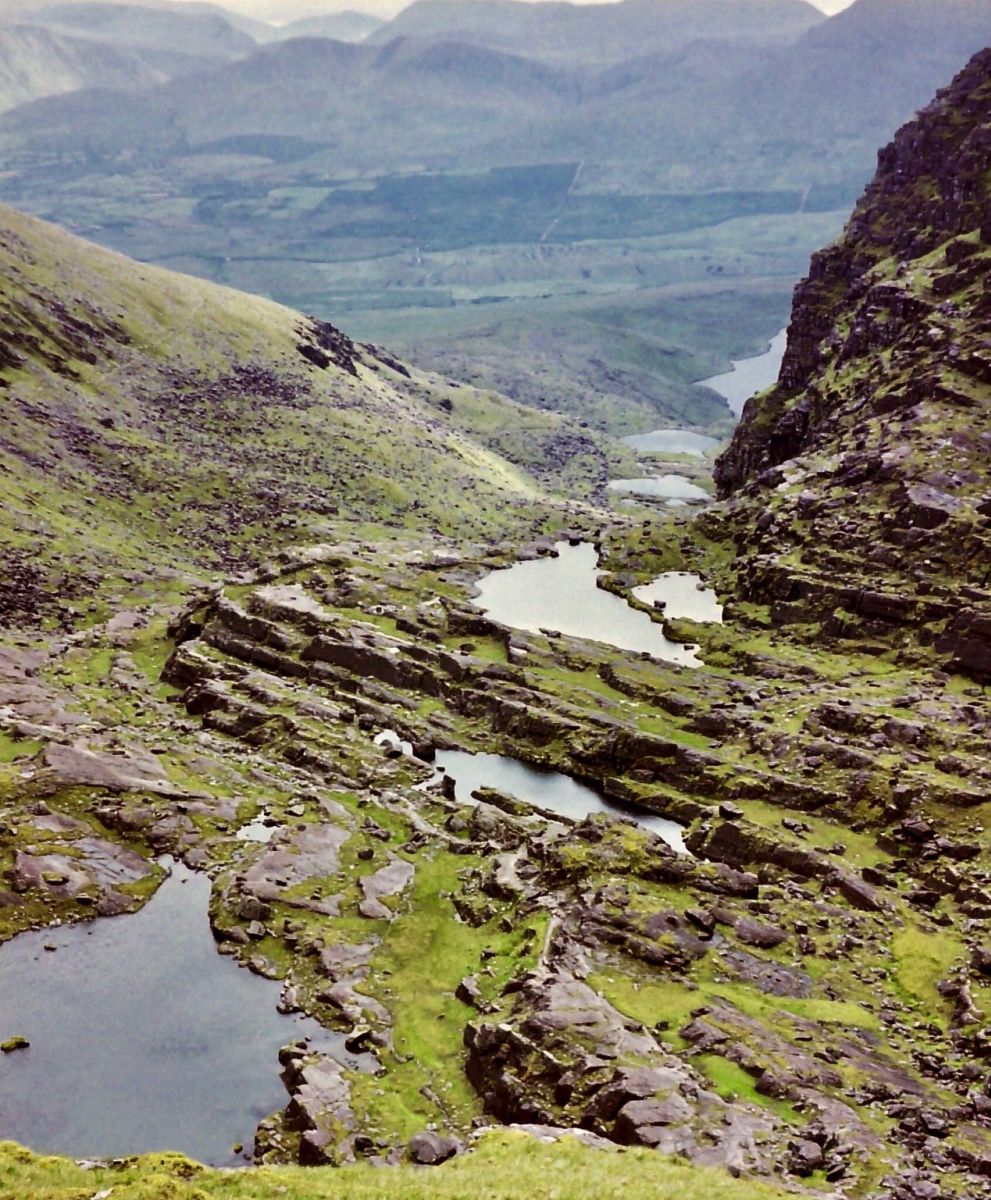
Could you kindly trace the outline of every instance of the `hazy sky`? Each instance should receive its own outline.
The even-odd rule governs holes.
[[[410,0],[218,0],[222,5],[245,14],[276,22],[292,20],[301,16],[351,9],[368,12],[384,17],[393,15],[408,4]],[[848,6],[854,0],[809,0],[825,12],[834,13]],[[575,3],[614,2],[616,0],[571,0]],[[536,3],[541,0],[529,0]]]

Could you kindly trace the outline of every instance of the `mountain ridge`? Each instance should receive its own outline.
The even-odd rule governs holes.
[[[954,668],[991,676],[991,644],[984,644],[991,611],[989,584],[991,485],[986,468],[991,439],[986,388],[991,379],[991,311],[986,290],[991,246],[987,168],[991,147],[991,50],[984,50],[878,156],[878,170],[838,243],[814,256],[809,276],[796,291],[787,349],[776,388],[749,402],[730,446],[716,464],[716,482],[742,522],[755,518],[755,509],[775,497],[757,526],[763,532],[737,563],[751,596],[777,594],[779,619],[798,619],[829,610],[837,588],[853,584],[889,598],[887,617],[896,624],[921,616],[921,642],[953,655]],[[798,560],[791,583],[774,562],[789,553]],[[854,530],[847,505],[859,494],[860,517]],[[775,539],[790,549],[767,553]]]
[[[27,24],[0,24],[0,113],[43,97],[74,92],[97,84],[127,90],[135,90],[164,80],[164,74],[140,55],[123,48],[91,43],[82,39],[61,36],[44,27]]]
[[[624,0],[617,4],[604,3],[576,5],[547,2],[535,5],[516,0],[477,0],[466,4],[453,0],[416,0],[371,36],[371,42],[383,42],[397,35],[426,39],[454,35],[504,51],[528,54],[561,65],[588,65],[607,66],[648,49],[673,49],[699,37],[712,36],[731,38],[747,34],[794,34],[826,18],[804,0],[776,1],[756,0],[728,3],[724,0],[664,0]]]

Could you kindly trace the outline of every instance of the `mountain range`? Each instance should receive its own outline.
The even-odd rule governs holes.
[[[397,37],[466,42],[564,67],[587,69],[602,68],[653,52],[671,52],[700,39],[742,40],[741,53],[749,40],[789,39],[823,21],[822,13],[803,0],[669,0],[625,0],[617,4],[526,3],[521,0],[416,0],[368,38],[381,46]]]
[[[45,9],[34,15],[56,33],[93,38],[167,65],[170,55],[238,61],[152,88],[125,106],[107,93],[29,107],[4,121],[4,134],[20,149],[47,155],[68,141],[99,154],[141,158],[146,141],[156,153],[184,154],[224,137],[273,136],[304,139],[311,171],[325,170],[331,145],[337,170],[440,170],[556,160],[585,161],[584,190],[687,189],[860,184],[875,146],[982,43],[991,24],[989,0],[864,0],[828,21],[801,1],[725,5],[719,0],[689,6],[629,0],[613,5],[526,4],[516,0],[473,0],[467,4],[420,0],[358,47],[311,35],[261,48],[217,14],[85,3]]]

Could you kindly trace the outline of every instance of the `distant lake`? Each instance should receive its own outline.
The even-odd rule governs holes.
[[[616,480],[609,482],[608,489],[614,492],[671,500],[676,499],[690,501],[707,501],[710,497],[706,491],[682,476],[675,474]]]
[[[740,360],[734,360],[730,371],[698,381],[696,386],[704,386],[723,396],[735,416],[739,418],[748,398],[776,383],[787,344],[787,329],[782,329],[771,341],[767,350],[760,355]],[[683,454],[701,457],[719,445],[718,440],[689,430],[673,429],[659,429],[644,434],[632,435],[620,440],[632,449],[643,453],[666,454]],[[642,492],[638,494],[659,494],[655,492]]]
[[[748,399],[776,382],[787,344],[787,329],[783,329],[772,340],[767,351],[760,355],[742,360],[734,360],[732,371],[698,381],[698,386],[703,386],[715,391],[725,398],[735,416],[739,418]]]
[[[720,443],[715,438],[685,430],[673,429],[660,429],[645,434],[628,436],[622,439],[623,443],[633,449],[647,453],[658,453],[683,454],[702,458],[707,451],[715,448]]]

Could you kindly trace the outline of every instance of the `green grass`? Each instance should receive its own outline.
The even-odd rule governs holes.
[[[833,1001],[824,999],[768,996],[743,985],[698,979],[696,990],[690,990],[680,981],[636,982],[628,977],[611,976],[595,975],[593,985],[624,1013],[651,1027],[661,1020],[669,1024],[662,1036],[667,1040],[678,1042],[677,1029],[691,1019],[691,1012],[713,999],[727,1000],[747,1016],[770,1023],[786,1021],[789,1015],[809,1020],[872,1030],[878,1026],[877,1018],[855,1001]]]
[[[501,1131],[484,1135],[476,1151],[432,1170],[408,1167],[375,1169],[362,1166],[323,1169],[263,1168],[252,1171],[228,1172],[203,1169],[179,1156],[161,1155],[125,1160],[118,1169],[85,1170],[64,1159],[37,1156],[10,1143],[0,1143],[0,1200],[85,1200],[104,1192],[116,1200],[427,1200],[602,1200],[607,1197],[625,1200],[784,1200],[793,1193],[750,1179],[735,1179],[719,1169],[691,1166],[645,1150],[590,1150],[568,1139],[549,1146],[517,1133]]]
[[[0,730],[0,764],[11,764],[17,760],[32,757],[42,749],[45,743],[32,739],[18,739]]]
[[[890,856],[881,850],[872,834],[865,832],[856,832],[840,821],[833,821],[813,814],[803,813],[800,819],[812,829],[803,839],[803,844],[809,847],[822,847],[841,842],[846,848],[845,854],[837,861],[853,867],[875,865],[889,860]],[[770,830],[781,829],[781,818],[787,814],[781,807],[765,801],[753,800],[742,800],[741,804],[747,819]]]
[[[169,617],[163,616],[154,619],[144,629],[140,630],[128,647],[136,668],[152,685],[157,685],[166,662],[175,645],[166,638],[166,628]],[[170,693],[176,691],[166,685],[159,685]]]
[[[479,970],[481,950],[488,945],[498,953],[491,963],[496,976],[487,982],[494,992],[503,980],[532,964],[527,948],[542,943],[544,917],[536,916],[530,923],[538,936],[526,936],[524,929],[508,934],[486,926],[477,929],[457,919],[448,895],[458,887],[458,876],[472,863],[472,859],[439,851],[431,857],[418,856],[412,892],[402,914],[381,931],[382,944],[374,956],[370,978],[362,989],[376,996],[393,1014],[392,1044],[397,1054],[389,1062],[390,1085],[382,1097],[374,1079],[358,1077],[353,1080],[355,1102],[367,1115],[368,1123],[395,1139],[407,1138],[428,1121],[438,1119],[437,1106],[422,1095],[425,1086],[440,1103],[441,1117],[452,1127],[466,1129],[479,1110],[479,1100],[463,1073],[463,1028],[474,1012],[453,995],[462,978]]]
[[[695,1059],[694,1064],[711,1082],[716,1092],[724,1099],[730,1101],[743,1101],[769,1109],[787,1121],[798,1124],[802,1121],[800,1114],[787,1102],[760,1094],[756,1089],[755,1080],[740,1066],[716,1054],[705,1054]]]
[[[928,1017],[942,1024],[946,1021],[946,1002],[937,994],[936,985],[947,977],[952,966],[964,954],[964,944],[952,930],[927,931],[911,923],[894,934],[892,943],[895,965],[895,981],[906,998],[922,1007]]]

